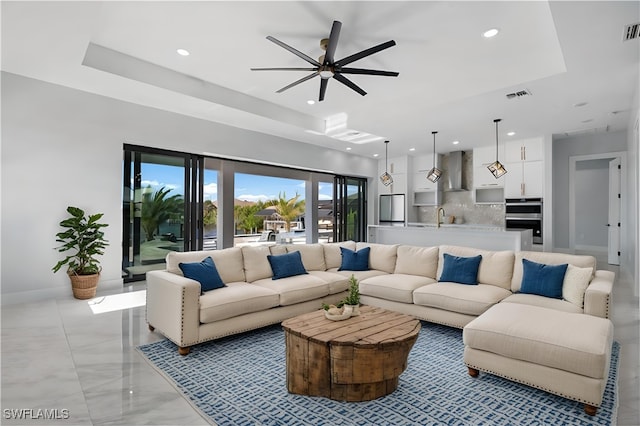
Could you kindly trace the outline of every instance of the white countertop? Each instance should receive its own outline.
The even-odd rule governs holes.
[[[440,227],[443,228],[452,228],[475,229],[484,230],[501,231],[505,231],[505,228],[499,226],[486,224],[477,224],[467,223],[457,224],[441,224]],[[433,223],[429,223],[417,222],[413,223],[411,222],[406,224],[409,227],[432,227],[437,228],[437,224]]]

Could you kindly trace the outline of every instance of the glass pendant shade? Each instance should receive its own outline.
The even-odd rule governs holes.
[[[388,186],[392,184],[393,183],[393,179],[391,175],[387,172],[384,172],[380,177],[380,179],[383,184],[383,185]]]
[[[496,160],[495,162],[488,166],[489,171],[493,174],[496,179],[501,177],[502,176],[508,172],[500,162]]]
[[[434,183],[438,181],[442,175],[442,171],[440,169],[433,167],[428,173],[426,177],[430,181]]]
[[[438,181],[442,175],[443,172],[439,169],[435,167],[436,152],[435,149],[435,136],[438,132],[436,131],[432,131],[433,137],[433,165],[432,169],[428,172],[426,178],[430,181],[434,183]]]
[[[493,119],[496,127],[496,161],[488,166],[487,167],[492,174],[497,179],[507,173],[506,167],[499,162],[498,157],[498,124],[502,119]]]
[[[388,173],[388,145],[389,141],[388,140],[384,142],[385,144],[385,171],[380,177],[381,181],[384,186],[388,186],[392,184],[393,180],[392,176]]]

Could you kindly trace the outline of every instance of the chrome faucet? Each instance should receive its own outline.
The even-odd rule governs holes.
[[[442,206],[437,209],[437,228],[440,228],[441,224],[441,219],[442,221],[445,215],[445,212]],[[442,212],[442,217],[441,215]]]

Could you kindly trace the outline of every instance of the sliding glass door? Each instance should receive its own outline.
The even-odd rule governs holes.
[[[333,241],[344,241],[348,240],[359,241],[366,241],[366,226],[367,222],[366,213],[367,209],[366,200],[366,179],[340,176],[334,177],[334,206],[336,214],[334,219],[333,236]]]
[[[165,269],[165,256],[172,251],[184,251],[202,248],[202,222],[203,209],[200,195],[203,182],[202,161],[196,156],[125,145],[124,149],[123,180],[123,253],[122,272],[125,282],[142,279],[148,270]]]

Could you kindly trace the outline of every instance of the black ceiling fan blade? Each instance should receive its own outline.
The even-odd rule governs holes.
[[[327,87],[328,83],[328,79],[323,79],[325,78],[321,79],[320,89],[319,96],[319,102],[323,101],[324,100]]]
[[[362,95],[363,96],[367,94],[367,92],[366,92],[350,80],[342,75],[338,73],[334,73],[333,78],[334,78],[343,84]]]
[[[400,74],[397,72],[386,71],[380,70],[376,70],[356,68],[341,68],[335,72],[347,74],[355,74],[370,75],[387,76],[396,77]]]
[[[332,27],[330,34],[329,40],[325,54],[324,64],[334,64],[334,57],[338,42],[340,34],[342,24],[338,21],[334,21]]]
[[[276,44],[280,46],[313,65],[319,67],[322,65],[319,62],[305,54],[292,47],[281,41],[271,36],[267,36],[266,38]]]
[[[291,88],[295,86],[319,75],[317,72],[315,72],[298,80],[276,91],[276,93],[280,93]]]
[[[294,68],[289,67],[285,68],[252,68],[249,70],[256,71],[316,71],[319,69],[317,68]]]
[[[391,40],[386,42],[354,54],[335,62],[335,65],[339,67],[345,65],[376,53],[391,47],[395,46],[395,41]]]

